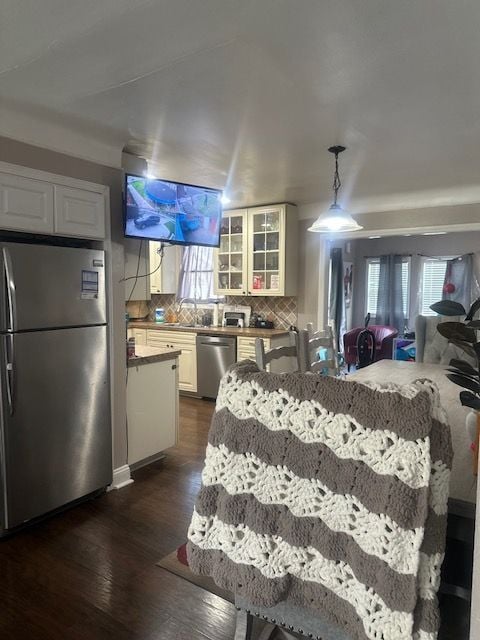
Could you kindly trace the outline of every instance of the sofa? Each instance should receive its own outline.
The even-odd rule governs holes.
[[[385,359],[392,359],[393,339],[398,336],[398,331],[395,327],[383,325],[371,325],[367,328],[375,334],[375,353],[374,360],[377,361]],[[357,341],[359,333],[365,329],[362,327],[357,327],[345,333],[343,337],[345,362],[349,370],[352,364],[356,364],[357,360]]]
[[[448,365],[451,359],[454,358],[466,360],[476,366],[475,362],[461,349],[449,343],[447,339],[440,334],[437,330],[438,324],[442,322],[458,322],[464,320],[461,316],[448,317],[436,315],[437,316],[426,316],[420,315],[416,317],[415,326],[416,350],[416,361],[422,363]]]

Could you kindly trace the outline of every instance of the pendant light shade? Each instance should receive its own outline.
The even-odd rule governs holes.
[[[349,213],[345,211],[337,204],[332,204],[329,209],[329,210],[321,214],[308,230],[314,232],[332,232],[355,231],[362,229],[363,227],[356,222]]]
[[[308,230],[312,232],[321,232],[325,233],[332,232],[338,232],[357,231],[364,228],[356,222],[349,213],[343,210],[337,203],[337,197],[341,184],[338,169],[338,155],[346,148],[342,146],[329,147],[328,151],[335,155],[335,170],[333,186],[334,194],[334,201],[327,212],[321,214]]]

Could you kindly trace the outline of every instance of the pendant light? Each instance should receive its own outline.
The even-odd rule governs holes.
[[[351,215],[342,209],[337,203],[337,197],[341,184],[338,169],[338,155],[346,149],[344,146],[332,146],[327,150],[331,153],[335,155],[335,171],[333,185],[334,197],[334,201],[331,205],[328,211],[321,214],[308,230],[312,232],[337,232],[356,231],[363,228],[353,219]]]

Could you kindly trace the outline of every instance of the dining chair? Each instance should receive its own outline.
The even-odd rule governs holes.
[[[260,370],[267,370],[270,366],[272,362],[280,360],[282,358],[294,359],[293,366],[295,371],[301,371],[299,352],[299,341],[297,331],[289,331],[289,344],[273,348],[269,350],[265,350],[264,342],[262,338],[257,337],[255,342],[256,364]],[[285,366],[286,372],[291,372],[293,368]],[[279,372],[277,367],[275,372]]]
[[[336,344],[334,332],[332,326],[327,326],[325,330],[321,331],[315,331],[313,327],[312,323],[308,323],[306,329],[299,331],[299,347],[301,367],[302,371],[317,373],[322,373],[326,371],[329,375],[338,376],[340,372],[338,357],[338,350]],[[319,354],[320,349],[326,350],[327,357],[320,359]]]

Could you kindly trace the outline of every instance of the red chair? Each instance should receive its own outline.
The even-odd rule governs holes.
[[[374,325],[369,325],[368,329],[374,333],[375,337],[375,356],[374,360],[377,361],[384,359],[392,359],[393,339],[398,336],[398,330],[392,326]],[[358,327],[346,332],[343,337],[344,349],[344,358],[349,371],[352,364],[356,364],[357,360],[357,339],[360,332],[363,331],[363,327]]]

